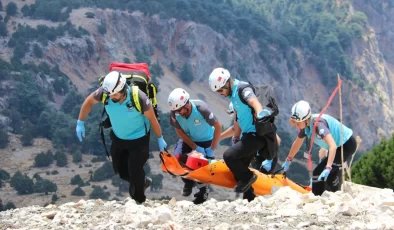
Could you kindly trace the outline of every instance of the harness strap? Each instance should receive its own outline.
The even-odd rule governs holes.
[[[150,97],[152,104],[154,107],[157,106],[157,97],[156,99],[157,90],[156,86],[153,84],[149,84],[149,86],[152,90],[153,95],[150,95]]]
[[[104,135],[104,131],[103,124],[100,124],[99,129],[100,134],[102,142],[104,146],[105,151],[108,158],[109,159],[110,159],[110,155],[107,148]],[[105,109],[103,109],[102,115],[102,117],[105,111]]]

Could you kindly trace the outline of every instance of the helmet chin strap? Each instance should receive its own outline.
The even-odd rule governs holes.
[[[227,96],[231,96],[232,94],[232,81],[230,77],[228,81],[229,85],[229,95]]]

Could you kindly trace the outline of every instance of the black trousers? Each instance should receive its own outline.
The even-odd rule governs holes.
[[[192,148],[185,143],[181,138],[176,144],[174,154],[180,154],[180,156],[179,161],[184,164],[186,164],[187,159],[188,155],[186,155],[192,151]],[[201,147],[206,148],[210,147],[211,145],[212,140],[208,141],[202,142],[193,142],[197,145]],[[193,187],[195,183],[193,180],[182,178],[182,180],[185,184],[186,187]]]
[[[270,133],[261,137],[261,141],[264,142],[264,146],[260,149],[257,152],[250,165],[253,168],[259,170],[264,173],[270,173],[275,171],[275,169],[278,159],[278,144],[276,136],[276,132],[274,133]],[[273,160],[271,168],[271,170],[267,172],[265,169],[260,169],[261,165],[262,162],[267,159],[272,160]]]
[[[248,169],[249,165],[256,154],[258,150],[263,149],[264,147],[276,145],[275,149],[277,150],[276,133],[271,133],[266,135],[262,137],[258,136],[254,133],[243,133],[241,140],[234,145],[230,147],[224,152],[223,157],[226,164],[229,168],[237,181],[248,181],[252,176],[252,172]]]
[[[149,155],[149,141],[150,137],[149,133],[143,137],[133,140],[123,140],[118,138],[111,132],[112,145],[111,146],[111,153],[113,168],[116,174],[119,174],[120,178],[129,182],[130,186],[134,186],[135,191],[132,197],[136,201],[141,203],[145,201],[145,173],[143,168],[148,159]]]
[[[312,192],[316,195],[321,195],[325,190],[333,192],[340,190],[342,183],[342,174],[341,151],[341,147],[337,147],[336,153],[332,167],[332,169],[328,177],[327,176],[327,181],[318,181],[318,178],[323,170],[325,169],[327,163],[328,157],[324,158],[316,167],[313,171],[312,186]],[[353,136],[343,144],[343,148],[344,162],[348,161],[351,157],[354,152],[355,152],[357,145],[355,138]]]

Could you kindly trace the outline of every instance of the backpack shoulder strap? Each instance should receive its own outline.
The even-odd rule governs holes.
[[[104,92],[101,98],[101,103],[104,105],[106,105],[108,100],[108,95],[105,93]]]
[[[132,91],[131,96],[135,106],[137,110],[138,111],[142,113],[143,113],[140,101],[139,94],[139,90],[138,86],[133,85],[131,90]]]
[[[149,96],[149,97],[151,101],[153,107],[156,107],[157,105],[157,100],[156,96],[157,92],[157,88],[155,84],[153,82],[149,82],[148,84],[149,90],[148,88]]]
[[[141,106],[142,102],[140,102],[139,92],[140,88],[139,90],[138,86],[132,85],[131,88],[132,93],[131,94],[132,99],[135,106],[138,112],[139,111],[143,116],[144,112]],[[148,129],[145,123],[144,122],[145,132],[146,133],[148,133],[149,130]]]
[[[271,109],[272,111],[272,116],[275,116],[279,114],[279,109],[275,99],[273,91],[273,87],[269,85],[264,85],[260,87],[259,88],[262,93],[263,91],[263,95],[262,100],[263,106],[265,106]]]

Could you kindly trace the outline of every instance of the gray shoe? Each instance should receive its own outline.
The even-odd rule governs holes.
[[[151,186],[150,185],[152,184],[152,179],[149,177],[145,177],[145,181],[144,190],[146,191],[147,188]]]

